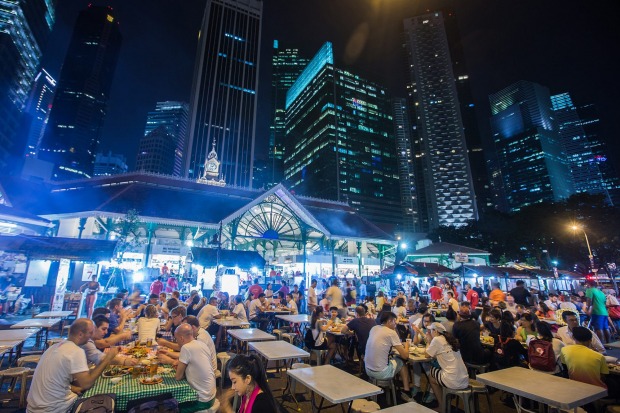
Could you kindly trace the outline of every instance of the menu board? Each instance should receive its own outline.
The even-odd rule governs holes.
[[[28,271],[26,276],[26,280],[24,286],[29,287],[38,287],[45,286],[47,283],[51,262],[46,260],[31,260],[28,267]]]

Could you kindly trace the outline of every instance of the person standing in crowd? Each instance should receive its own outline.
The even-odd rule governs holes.
[[[289,286],[288,288],[287,283],[285,280],[281,280],[281,285],[280,289],[275,293],[277,294],[282,293],[286,296],[290,291]]]
[[[438,302],[442,300],[443,296],[443,290],[438,286],[436,281],[433,281],[431,286],[428,291],[431,301]]]
[[[327,290],[326,295],[330,302],[330,308],[335,306],[338,310],[339,317],[342,319],[346,318],[347,312],[346,308],[344,306],[343,296],[342,291],[339,287],[339,281],[336,277],[332,282],[332,286]]]
[[[465,297],[465,301],[471,302],[470,303],[472,308],[476,308],[478,304],[479,300],[479,295],[477,291],[471,288],[471,284],[467,283],[465,285],[466,294]]]
[[[366,301],[365,300],[367,295],[367,288],[366,283],[365,281],[361,281],[359,287],[359,293],[360,299],[362,303]]]
[[[489,294],[489,299],[491,303],[493,306],[497,305],[501,302],[505,301],[506,297],[506,294],[501,290],[500,285],[499,283],[493,283],[493,288]]]
[[[591,317],[591,326],[602,343],[606,343],[610,342],[610,334],[608,318],[609,314],[606,307],[606,297],[604,293],[596,287],[596,282],[591,280],[586,282],[587,287],[585,295],[587,302],[588,310]]]
[[[516,287],[511,290],[510,294],[514,299],[515,304],[519,304],[526,307],[530,306],[530,299],[531,295],[529,291],[525,286],[524,280],[516,280]]]
[[[476,282],[474,287],[472,289],[478,293],[478,297],[481,298],[484,296],[485,296],[485,292],[483,288],[481,286],[479,282]]]
[[[167,293],[171,293],[174,291],[178,290],[178,284],[177,279],[173,276],[175,275],[171,274],[170,277],[168,277],[166,285],[166,291]]]
[[[420,290],[418,287],[416,282],[412,280],[411,284],[410,297],[416,300],[416,302],[419,298],[420,294]]]
[[[162,281],[162,277],[158,276],[156,280],[151,283],[150,288],[150,293],[152,294],[156,294],[159,296],[164,289],[164,285]]]
[[[254,281],[254,284],[249,287],[248,290],[252,295],[252,299],[257,299],[259,294],[263,293],[263,288],[259,285],[259,281],[257,277]]]
[[[239,355],[228,362],[228,375],[232,384],[231,388],[222,396],[223,401],[220,410],[225,413],[234,413],[230,401],[235,394],[241,398],[239,413],[259,413],[268,412],[279,413],[281,409],[272,394],[268,383],[266,373],[261,361],[256,355]]]
[[[318,304],[317,297],[316,286],[317,288],[317,279],[312,279],[310,287],[308,291],[308,304],[307,302],[308,311],[311,315],[313,313]]]
[[[86,344],[93,337],[95,326],[91,320],[84,318],[78,318],[70,327],[68,339],[62,342],[55,344],[45,351],[35,369],[27,399],[27,413],[64,412],[70,411],[79,394],[93,386],[96,380],[119,353],[116,347],[110,348],[100,361],[93,369],[89,369],[85,352],[80,347]]]
[[[167,276],[169,273],[169,268],[165,262],[161,268],[161,275],[163,276]]]
[[[91,318],[94,306],[97,298],[97,294],[100,288],[100,284],[97,280],[97,276],[98,275],[94,274],[91,276],[91,280],[80,287],[80,291],[84,294],[86,294],[84,303],[86,307],[87,313],[87,318]]]

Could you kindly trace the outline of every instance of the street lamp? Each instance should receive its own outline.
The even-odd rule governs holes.
[[[583,232],[588,250],[591,267],[592,271],[596,273],[596,269],[594,267],[594,263],[592,251],[589,242],[588,237],[583,227],[576,225],[572,225],[571,228],[574,231],[580,230]]]

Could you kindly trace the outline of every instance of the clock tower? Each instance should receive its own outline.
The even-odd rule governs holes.
[[[202,176],[196,181],[203,183],[211,185],[222,186],[226,185],[224,178],[220,178],[220,164],[217,153],[215,149],[216,143],[214,138],[212,144],[212,148],[207,157],[204,166],[204,170]]]

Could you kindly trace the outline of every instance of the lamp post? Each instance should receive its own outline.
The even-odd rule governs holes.
[[[583,228],[579,226],[575,225],[572,225],[571,228],[574,231],[580,230],[583,232],[588,250],[591,267],[592,271],[596,274],[597,270],[594,267],[594,261],[592,251],[589,242],[587,234]]]

